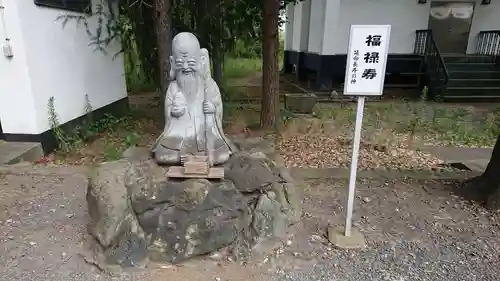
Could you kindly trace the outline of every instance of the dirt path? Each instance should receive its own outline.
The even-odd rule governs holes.
[[[83,257],[89,253],[86,246],[89,238],[86,232],[86,226],[89,221],[85,199],[86,181],[82,175],[65,173],[65,176],[21,175],[10,175],[0,174],[0,254],[0,281],[24,281],[28,280],[39,281],[47,280],[54,281],[121,280],[139,280],[143,281],[154,280],[165,280],[165,276],[174,281],[193,280],[216,280],[221,277],[244,281],[249,280],[263,272],[263,268],[249,266],[242,268],[236,264],[222,265],[210,260],[200,260],[187,263],[179,267],[156,265],[149,271],[128,271],[113,277],[103,274],[93,266],[86,263]]]
[[[499,280],[500,232],[498,216],[469,203],[460,200],[449,193],[451,189],[442,182],[432,181],[366,179],[359,182],[355,210],[355,226],[365,234],[368,247],[362,250],[339,250],[326,243],[323,236],[325,228],[330,224],[337,225],[343,223],[343,206],[346,195],[346,182],[342,180],[332,181],[311,180],[305,191],[304,216],[296,234],[291,240],[291,245],[285,246],[263,264],[251,264],[244,266],[213,261],[208,259],[193,261],[179,267],[156,265],[148,271],[127,272],[113,278],[102,274],[95,268],[85,263],[80,254],[86,254],[84,243],[87,238],[85,226],[89,219],[86,213],[85,192],[85,180],[82,176],[65,174],[65,176],[49,175],[0,175],[0,281],[34,280],[38,281],[123,280],[170,280],[174,281],[237,280],[273,280],[313,281],[322,280],[360,281],[386,280],[390,281],[411,280]]]

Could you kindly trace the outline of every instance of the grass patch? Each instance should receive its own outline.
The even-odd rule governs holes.
[[[500,108],[491,108],[475,106],[456,106],[423,102],[375,102],[366,104],[363,125],[364,132],[375,134],[382,131],[405,134],[428,145],[434,145],[484,147],[491,147],[500,133]],[[315,111],[317,115],[323,122],[328,123],[340,131],[349,132],[354,129],[356,106],[350,104],[343,107],[335,107],[331,105],[319,104]]]
[[[238,78],[247,77],[251,75],[261,71],[262,67],[262,62],[260,58],[232,58],[230,57],[225,60],[224,64],[223,73],[224,79]]]
[[[422,102],[401,102],[372,102],[366,104],[363,125],[363,141],[387,147],[416,146],[424,145],[451,146],[492,147],[500,131],[500,108],[469,106],[454,106]],[[163,113],[158,110],[157,116],[151,116],[151,109],[144,109],[147,113],[134,111],[124,118],[115,118],[109,115],[97,122],[90,124],[88,134],[95,136],[86,140],[80,139],[70,146],[70,151],[56,153],[56,161],[75,164],[87,164],[120,159],[124,150],[131,146],[147,146],[153,143],[163,127],[158,116]],[[286,120],[282,136],[321,134],[339,138],[351,139],[354,129],[356,105],[352,103],[342,105],[334,104],[317,104],[314,117],[305,117],[289,116]],[[224,102],[224,125],[226,134],[260,133],[254,130],[259,126],[260,104],[242,104],[231,102]],[[84,131],[79,135],[87,135]]]
[[[224,121],[228,123],[234,122],[235,120],[242,121],[249,127],[254,127],[260,123],[260,105],[250,104],[244,105],[236,103],[226,103],[224,110]]]
[[[104,116],[103,118],[79,129],[78,133],[73,134],[71,139],[76,140],[66,145],[68,149],[64,150],[59,149],[55,153],[54,161],[57,163],[88,164],[117,160],[121,158],[123,153],[127,148],[135,146],[146,146],[152,143],[161,128],[157,118],[147,114],[137,111],[132,111],[129,115],[119,118],[109,115]],[[92,136],[85,138],[82,136]]]
[[[262,60],[259,58],[237,58],[229,57],[225,59],[223,67],[223,79],[229,83],[231,79],[243,78],[251,76],[261,71],[262,67]],[[129,59],[126,59],[125,65],[126,81],[128,92],[141,92],[154,91],[156,88],[154,81],[151,76],[146,74],[142,71],[138,62],[134,62]]]

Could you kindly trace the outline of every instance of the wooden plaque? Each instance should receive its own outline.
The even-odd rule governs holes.
[[[224,178],[224,168],[210,168],[208,162],[208,156],[200,156],[188,155],[185,157],[185,161],[182,166],[176,166],[170,167],[167,173],[167,177],[178,178],[196,178],[219,179]]]
[[[207,162],[199,162],[191,161],[193,162],[188,162],[184,163],[184,173],[187,174],[194,174],[207,175],[209,172],[209,167]]]
[[[208,169],[208,173],[205,174],[185,173],[185,167],[179,166],[173,166],[168,169],[166,176],[170,178],[197,178],[216,179],[220,179],[224,178],[224,168],[212,168]]]

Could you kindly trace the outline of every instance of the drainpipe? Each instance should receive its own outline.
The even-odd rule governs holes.
[[[13,57],[13,53],[12,48],[10,41],[10,36],[9,38],[6,25],[5,14],[5,7],[3,3],[3,0],[0,0],[0,23],[2,26],[3,31],[4,35],[4,44],[2,44],[2,48],[4,56],[9,59]]]

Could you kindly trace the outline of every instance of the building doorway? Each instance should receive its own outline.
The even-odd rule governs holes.
[[[432,1],[428,25],[432,31],[436,42],[439,48],[442,53],[465,54],[467,49],[475,4],[466,2],[438,2]]]

